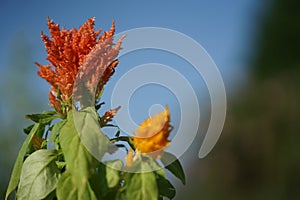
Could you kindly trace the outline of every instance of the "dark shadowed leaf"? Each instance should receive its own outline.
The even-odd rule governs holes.
[[[162,162],[167,169],[178,178],[179,178],[184,185],[185,185],[186,181],[185,180],[185,175],[182,167],[179,161],[173,154],[166,152],[165,151],[161,159]]]
[[[164,177],[157,174],[156,179],[157,179],[157,183],[159,192],[159,195],[167,197],[170,199],[173,199],[175,197],[176,193],[176,191],[173,185],[166,179]]]
[[[29,119],[37,123],[45,124],[49,124],[53,119],[59,118],[59,116],[54,114],[56,114],[56,112],[54,111],[45,111],[41,114],[29,114],[24,116],[26,117],[24,118]]]
[[[31,125],[30,125],[27,127],[23,129],[23,132],[28,135],[33,127],[35,125],[33,124]]]

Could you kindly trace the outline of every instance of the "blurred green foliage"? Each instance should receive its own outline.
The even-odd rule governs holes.
[[[270,11],[261,24],[261,33],[257,42],[252,70],[252,74],[246,87],[233,98],[229,99],[227,116],[224,129],[220,139],[214,149],[206,159],[194,161],[187,171],[187,187],[178,198],[195,199],[228,199],[239,200],[270,199],[274,200],[285,199],[300,199],[299,187],[300,183],[300,124],[299,120],[300,112],[300,53],[299,49],[300,43],[300,11],[300,1],[290,0],[276,0],[272,3]]]
[[[299,37],[300,31],[300,25],[299,21],[300,17],[299,6],[300,8],[300,2],[295,0],[273,0],[270,12],[266,14],[265,18],[258,22],[261,27],[261,32],[257,41],[257,47],[254,52],[256,52],[253,66],[254,70],[254,77],[262,79],[269,77],[271,77],[284,71],[289,69],[293,69],[295,73],[300,73],[300,59],[299,52],[300,41]]]
[[[36,71],[31,57],[31,49],[26,36],[23,32],[16,35],[11,43],[11,49],[8,49],[9,62],[4,70],[2,68],[1,81],[0,85],[1,89],[0,108],[1,106],[0,115],[0,170],[0,199],[4,199],[4,197],[10,176],[14,162],[17,156],[18,151],[26,135],[21,132],[28,122],[24,120],[24,115],[38,110],[41,105],[40,100],[34,96],[37,96],[36,87],[32,82],[29,83]]]

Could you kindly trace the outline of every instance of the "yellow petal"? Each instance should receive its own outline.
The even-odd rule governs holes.
[[[145,153],[149,154],[154,152],[157,151],[161,151],[166,148],[169,144],[171,142],[166,138],[168,138],[172,127],[170,124],[170,116],[169,111],[167,106],[166,109],[163,111],[154,116],[153,118],[151,117],[147,119],[142,123],[140,125],[137,129],[135,133],[135,138],[134,136],[133,142],[137,150],[141,152],[141,153]]]
[[[129,168],[132,166],[133,158],[133,151],[134,150],[130,149],[126,157],[126,161],[125,159],[126,163],[126,167]]]

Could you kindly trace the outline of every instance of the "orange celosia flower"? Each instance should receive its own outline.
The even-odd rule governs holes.
[[[133,143],[136,148],[137,151],[147,154],[155,158],[160,156],[163,150],[168,146],[170,142],[168,138],[173,127],[170,124],[170,116],[169,111],[167,106],[166,109],[155,116],[153,118],[151,117],[146,120],[142,123],[140,125],[137,129],[135,133],[135,135],[133,139]]]
[[[79,69],[84,63],[90,53],[97,48],[101,48],[100,44],[108,41],[109,50],[105,49],[106,51],[112,51],[107,53],[108,60],[110,61],[109,65],[101,75],[100,73],[101,79],[98,84],[97,88],[97,92],[99,92],[114,72],[114,68],[118,65],[118,60],[113,60],[117,55],[120,48],[120,40],[115,48],[113,47],[112,38],[115,32],[114,21],[109,32],[105,32],[99,37],[101,30],[95,31],[94,28],[94,23],[95,19],[93,18],[88,19],[87,22],[78,29],[73,28],[68,30],[60,28],[59,24],[56,24],[48,18],[48,27],[50,31],[50,37],[47,36],[42,32],[41,36],[48,54],[47,60],[51,63],[48,65],[35,64],[39,67],[38,75],[48,81],[51,85],[49,96],[50,105],[61,113],[62,112],[62,104],[67,105],[69,110],[73,88]],[[94,53],[92,56],[100,58]],[[89,58],[89,61],[94,61],[93,58]]]

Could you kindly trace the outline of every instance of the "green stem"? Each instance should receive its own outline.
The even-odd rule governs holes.
[[[114,143],[120,141],[124,141],[128,143],[133,150],[135,150],[135,147],[133,143],[133,137],[125,136],[122,136],[118,137],[110,139],[110,142]]]

